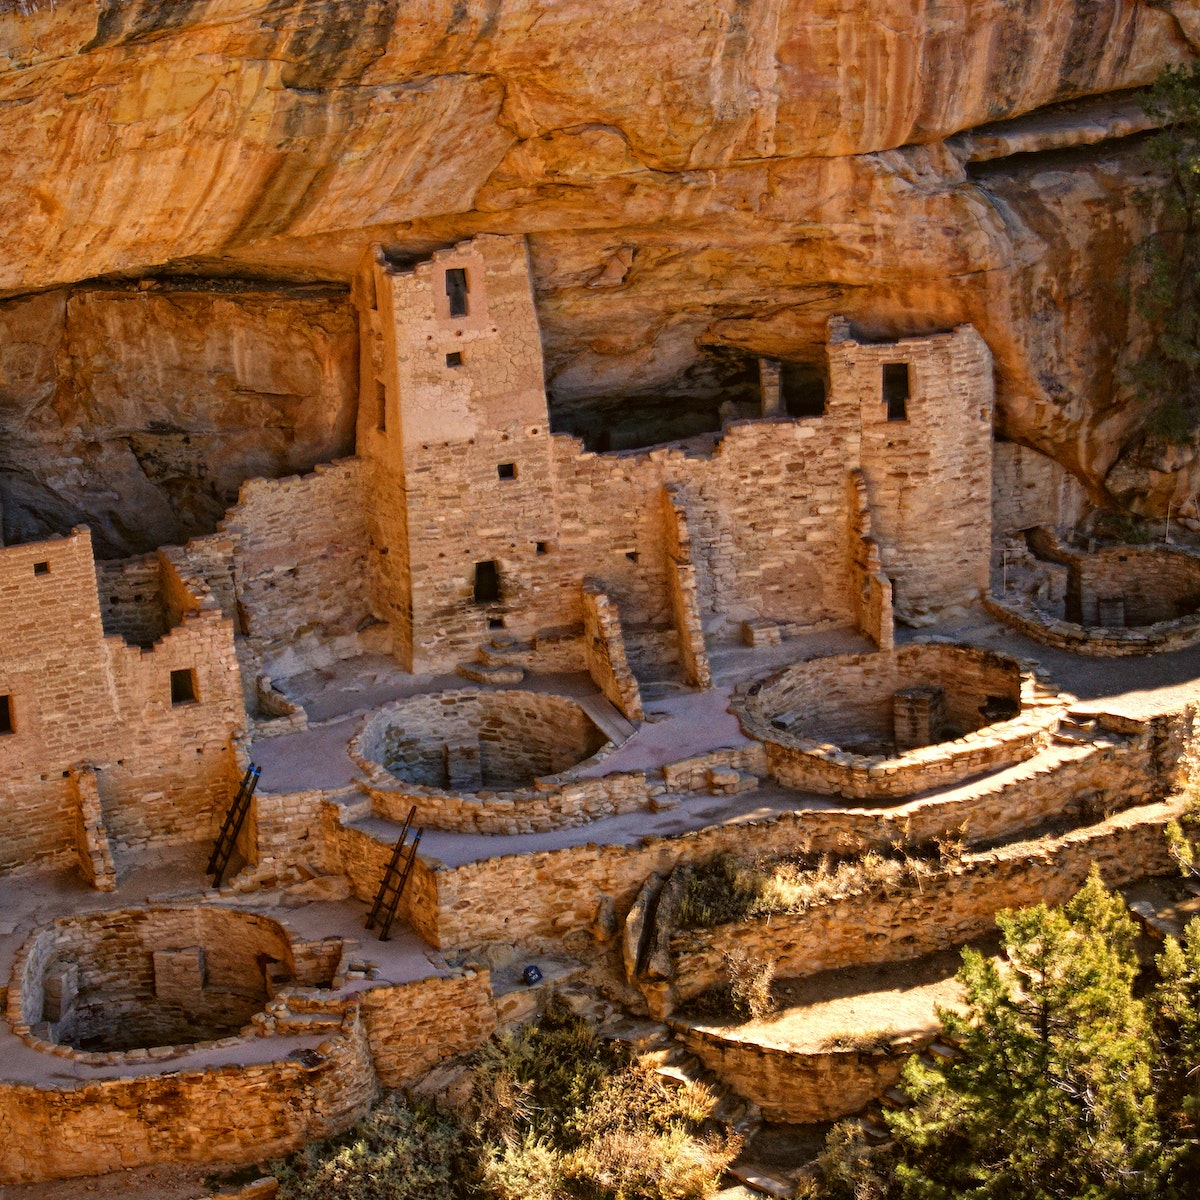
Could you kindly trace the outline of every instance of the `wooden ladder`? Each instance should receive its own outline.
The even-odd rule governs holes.
[[[406,841],[417,811],[415,804],[410,810],[381,881],[373,904],[366,921],[365,928],[369,931],[379,922],[379,941],[390,941],[390,932],[401,896],[409,879],[423,833],[423,828],[418,828],[412,842],[406,845]]]
[[[237,839],[245,820],[260,774],[260,768],[250,762],[236,795],[226,814],[205,872],[214,875],[214,887],[219,889],[235,847]]]

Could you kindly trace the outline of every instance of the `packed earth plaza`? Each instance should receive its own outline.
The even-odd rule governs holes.
[[[829,287],[792,348],[785,323],[756,346],[744,312],[713,362],[724,383],[666,404],[629,391],[565,408],[551,392],[570,312],[547,308],[535,226],[480,220],[403,237],[364,215],[342,285],[212,268],[154,275],[121,264],[5,288],[0,303],[0,402],[9,407],[31,373],[87,370],[96,414],[169,392],[189,370],[236,395],[323,396],[325,433],[299,427],[231,466],[227,447],[167,411],[124,438],[150,482],[138,493],[107,448],[71,457],[79,488],[20,460],[15,418],[2,426],[0,605],[0,1194],[82,1177],[159,1168],[257,1165],[348,1128],[393,1088],[442,1104],[470,1081],[466,1055],[559,1001],[651,1059],[667,1084],[703,1079],[720,1099],[713,1119],[745,1139],[728,1195],[793,1195],[801,1174],[756,1137],[858,1115],[868,1131],[911,1054],[940,1047],[937,1006],[955,1003],[959,947],[991,944],[997,910],[1070,898],[1095,864],[1155,936],[1200,906],[1178,881],[1163,829],[1184,811],[1200,751],[1200,511],[1176,492],[1128,537],[1076,447],[1061,453],[1021,432],[1011,389],[1013,340],[975,303],[871,307],[884,284]],[[1152,125],[1131,92],[1195,53],[1200,27],[1188,4],[1111,6],[1138,12],[1137,53],[1098,82],[958,125],[957,186],[982,188],[1012,156],[1064,177],[1129,149]],[[789,858],[846,868],[843,880],[794,910],[707,925],[682,917],[684,867]],[[771,964],[778,1003],[770,1019],[726,1020],[703,1003],[739,963]],[[631,240],[612,245],[585,283],[599,305],[639,272]],[[26,2],[0,22],[60,20],[91,5]],[[906,189],[935,191],[929,147],[900,171]],[[133,6],[106,2],[96,39],[119,17],[138,38]],[[568,119],[531,141],[584,136]]]

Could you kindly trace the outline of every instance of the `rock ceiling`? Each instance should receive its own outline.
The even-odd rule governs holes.
[[[868,336],[907,334],[972,321],[997,357],[1000,433],[1048,452],[1083,478],[1095,498],[1146,414],[1129,400],[1121,372],[1145,337],[1127,296],[1127,256],[1155,221],[1136,90],[1200,50],[1200,4],[1186,0],[605,0],[37,0],[0,0],[0,295],[0,470],[9,536],[89,518],[109,553],[125,553],[205,527],[242,476],[293,470],[349,448],[354,386],[353,318],[343,288],[371,242],[414,256],[482,230],[529,235],[552,400],[560,411],[629,396],[714,397],[742,376],[746,356],[816,357],[828,315],[845,312]]]

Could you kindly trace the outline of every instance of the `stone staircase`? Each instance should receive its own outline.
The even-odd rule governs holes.
[[[1127,739],[1122,735],[1106,727],[1098,714],[1074,710],[1064,713],[1057,727],[1051,735],[1054,742],[1064,745],[1081,746],[1112,747],[1124,744]]]
[[[259,1036],[331,1036],[342,1030],[345,1014],[346,1002],[343,998],[327,999],[288,989],[267,1003],[263,1012],[254,1015],[252,1022]]]
[[[521,683],[525,679],[526,669],[519,660],[532,654],[534,648],[532,643],[498,635],[490,638],[479,647],[475,661],[461,664],[456,668],[459,674],[476,683],[500,686],[509,686]]]

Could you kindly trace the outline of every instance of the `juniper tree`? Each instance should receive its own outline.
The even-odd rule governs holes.
[[[1138,964],[1134,948],[1136,930],[1120,898],[1110,894],[1094,871],[1077,896],[1061,909],[1041,905],[997,915],[1006,957],[999,964],[968,948],[959,975],[966,991],[966,1012],[940,1011],[945,1035],[961,1049],[954,1060],[930,1068],[914,1057],[904,1070],[904,1088],[914,1100],[912,1107],[889,1115],[895,1145],[874,1155],[843,1133],[826,1158],[829,1196],[947,1200],[952,1197],[1005,1200],[1124,1200],[1171,1196],[1172,1155],[1164,1150],[1155,1099],[1155,1044],[1148,1006],[1133,993]]]

